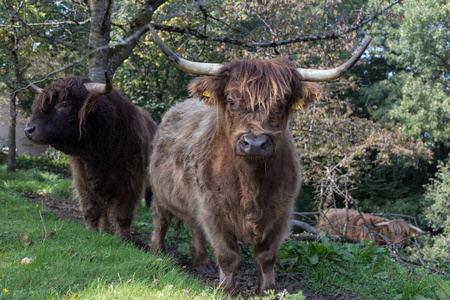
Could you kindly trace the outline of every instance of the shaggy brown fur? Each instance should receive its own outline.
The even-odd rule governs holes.
[[[140,200],[148,176],[147,171],[151,149],[151,141],[156,129],[156,125],[147,112],[139,109],[115,90],[106,95],[97,95],[88,93],[84,85],[90,79],[75,77],[68,77],[46,86],[33,102],[32,109],[32,117],[25,130],[27,136],[33,143],[49,145],[69,155],[74,187],[78,195],[85,219],[86,226],[104,231],[109,229],[108,209],[113,210],[116,235],[123,240],[131,238],[130,226],[137,206]]]
[[[278,248],[288,230],[290,213],[301,184],[300,165],[295,144],[288,127],[289,118],[293,105],[302,99],[306,103],[313,101],[321,94],[315,84],[303,82],[298,74],[285,59],[240,61],[236,60],[224,65],[217,76],[196,78],[190,85],[191,93],[198,99],[190,99],[173,107],[165,116],[155,137],[150,165],[150,177],[154,195],[153,202],[154,230],[151,247],[154,253],[164,249],[164,240],[172,215],[190,224],[192,235],[192,263],[201,271],[212,271],[211,265],[206,252],[205,233],[213,246],[220,271],[220,281],[225,288],[232,289],[234,285],[234,273],[240,259],[238,241],[255,246],[255,260],[259,273],[259,293],[275,288],[274,269]],[[274,149],[270,155],[240,155],[238,151],[240,137],[249,133],[255,136],[265,135],[270,139]]]
[[[347,223],[347,237],[357,240],[364,241],[365,239],[369,240],[373,240],[371,235],[359,213],[354,210],[348,210],[348,225],[347,222],[347,213],[345,209],[329,209],[325,214],[320,217],[316,227],[320,230],[336,236],[344,236],[344,228]],[[364,214],[363,215],[378,245],[390,245],[397,249],[402,249],[407,240],[418,233],[423,234],[424,232],[418,228],[401,220],[389,220],[381,217]]]

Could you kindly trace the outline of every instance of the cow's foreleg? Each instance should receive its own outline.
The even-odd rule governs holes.
[[[153,254],[158,254],[159,250],[165,253],[165,237],[167,230],[168,230],[173,216],[171,212],[160,205],[160,201],[154,193],[151,206],[152,206],[153,219],[153,223],[154,227],[153,232],[151,243],[151,250]]]
[[[277,256],[277,247],[272,244],[266,245],[263,243],[255,246],[255,261],[257,266],[258,272],[259,283],[258,284],[258,290],[260,295],[263,296],[265,291],[271,290],[275,290],[274,267]]]
[[[240,260],[240,254],[239,249],[235,240],[222,240],[217,248],[215,246],[215,249],[217,260],[219,266],[220,274],[219,278],[220,286],[225,288],[225,290],[229,291],[233,290],[234,286],[234,277],[236,268]]]
[[[204,233],[201,227],[196,224],[190,224],[191,228],[192,243],[191,247],[192,261],[193,265],[199,272],[203,273],[214,272],[216,271],[209,260],[206,245],[206,238]]]

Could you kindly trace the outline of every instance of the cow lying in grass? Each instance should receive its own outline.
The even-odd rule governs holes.
[[[113,211],[116,236],[122,239],[131,239],[130,226],[137,206],[147,183],[147,170],[151,148],[151,141],[156,130],[156,125],[147,112],[134,106],[130,100],[122,96],[114,89],[107,78],[107,84],[92,83],[89,79],[77,77],[66,77],[51,84],[42,89],[32,85],[39,93],[33,103],[31,119],[25,129],[25,134],[33,143],[49,145],[69,155],[74,185],[84,214],[86,226],[104,231],[109,229],[108,208]]]
[[[356,210],[348,210],[348,223],[347,220],[347,213],[346,209],[335,209],[331,208],[320,217],[316,228],[329,234],[335,236],[343,236],[346,224],[347,226],[347,232],[346,237],[356,240],[362,241],[366,240],[373,240],[372,236],[369,231],[361,215]],[[422,230],[402,220],[390,220],[377,216],[362,214],[378,245],[387,245],[391,246],[395,249],[399,249],[403,248],[407,240],[417,234],[424,234]]]

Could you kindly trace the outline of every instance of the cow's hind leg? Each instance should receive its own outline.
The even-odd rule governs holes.
[[[209,260],[206,245],[206,240],[205,235],[201,227],[196,224],[190,224],[191,228],[192,243],[191,248],[192,259],[193,265],[199,272],[203,273],[214,272],[216,271]]]
[[[153,222],[154,228],[152,236],[151,250],[153,254],[157,254],[161,251],[165,254],[165,237],[166,233],[170,226],[173,215],[169,210],[160,205],[160,202],[154,193],[151,206],[152,208]]]
[[[102,211],[100,216],[98,228],[100,232],[111,232],[111,225],[109,221],[108,210],[109,210],[109,206],[110,205],[106,204],[102,207]]]
[[[136,210],[138,203],[140,199],[140,192],[135,195],[131,195],[127,198],[115,198],[113,207],[114,213],[114,217],[115,233],[118,238],[125,240],[131,240],[131,224],[133,220],[135,210]]]

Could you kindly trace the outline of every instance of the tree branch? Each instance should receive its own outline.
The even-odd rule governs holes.
[[[314,215],[318,215],[321,213],[319,212],[293,212],[292,214],[296,216],[303,216]]]
[[[308,233],[310,233],[313,235],[297,235],[296,238],[302,240],[314,241],[318,239],[320,234],[322,231],[319,230],[304,222],[297,220],[295,220],[291,219],[290,221],[292,226],[295,226],[303,230]],[[353,239],[345,237],[338,237],[330,235],[327,235],[330,240],[337,242],[357,243],[364,244],[364,243],[358,240]]]
[[[66,24],[79,25],[84,25],[90,22],[90,18],[87,19],[79,22],[72,20],[55,22],[51,22],[33,23],[27,23],[28,26],[33,27],[33,26],[37,27],[37,26],[41,27],[45,26],[49,26],[53,27]],[[19,28],[23,26],[19,25],[14,25],[0,24],[0,27],[15,28]]]
[[[320,233],[320,231],[307,223],[302,221],[291,219],[290,222],[292,226],[294,226],[298,227],[303,230],[309,233],[311,233],[315,235],[319,235]]]
[[[153,14],[156,9],[169,0],[147,0],[143,5],[143,7],[140,12],[130,24],[129,23],[130,29],[118,40],[127,40],[129,43],[120,43],[110,50],[111,58],[111,65],[114,70],[118,68],[122,64],[125,59],[129,57],[137,43],[139,42],[140,37],[148,31],[147,23],[150,23]]]
[[[211,36],[206,35],[196,30],[196,29],[154,24],[153,26],[157,29],[169,32],[173,32],[192,35],[193,36],[200,40],[205,40],[230,44],[252,49],[259,48],[275,48],[284,45],[305,42],[323,40],[332,40],[340,38],[351,32],[359,30],[365,25],[371,22],[393,6],[402,2],[404,0],[396,0],[383,9],[376,12],[370,17],[357,24],[356,24],[341,32],[336,32],[320,35],[313,35],[284,40],[268,42],[254,43],[248,43],[234,38]]]
[[[25,22],[16,14],[17,15],[15,15],[18,21],[34,35],[41,38],[47,39],[57,44],[59,44],[70,49],[77,51],[82,54],[86,54],[86,49],[64,41],[57,38],[52,37],[40,32],[39,32],[33,28]]]

